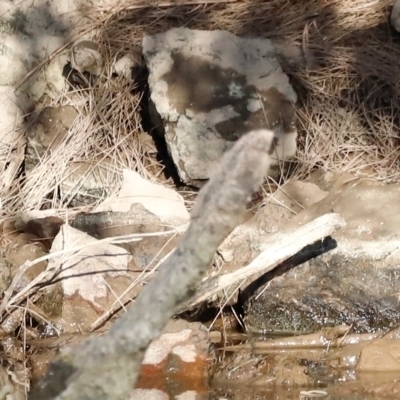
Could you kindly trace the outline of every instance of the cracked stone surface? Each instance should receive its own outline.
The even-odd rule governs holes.
[[[178,28],[153,36],[146,36],[143,40],[143,54],[149,70],[149,80],[153,122],[165,135],[168,150],[177,168],[181,180],[188,184],[199,186],[208,179],[223,153],[230,148],[237,139],[251,130],[260,129],[272,129],[276,135],[273,148],[267,149],[275,162],[292,156],[296,150],[295,108],[296,94],[276,59],[274,47],[269,40],[257,38],[240,38],[225,31],[202,31]]]

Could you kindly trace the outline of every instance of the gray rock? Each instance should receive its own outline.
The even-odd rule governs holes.
[[[27,131],[28,140],[26,150],[25,168],[27,172],[31,171],[41,160],[47,152],[56,150],[65,139],[78,114],[77,110],[71,106],[56,107],[58,108],[47,107],[41,111],[37,117],[32,123],[31,127]]]
[[[149,82],[153,107],[153,123],[161,126],[165,133],[166,142],[181,179],[188,184],[199,186],[207,179],[215,168],[221,156],[239,137],[253,129],[268,128],[273,130],[276,136],[274,148],[268,149],[275,162],[292,156],[296,151],[295,105],[296,95],[275,56],[275,49],[269,40],[257,38],[239,38],[225,31],[201,31],[178,28],[153,36],[146,36],[143,40],[143,54],[149,70]]]
[[[103,58],[101,53],[101,49],[99,45],[91,40],[79,40],[72,46],[71,51],[71,66],[75,69],[81,73],[87,72],[95,76],[100,76],[103,66]]]
[[[343,324],[352,326],[355,332],[369,332],[388,328],[400,323],[400,306],[398,293],[400,289],[400,204],[398,200],[400,196],[400,185],[386,185],[352,180],[333,187],[329,194],[291,219],[282,223],[281,230],[292,229],[328,212],[340,213],[348,225],[332,237],[338,245],[334,250],[319,256],[275,277],[265,285],[259,287],[245,304],[246,322],[250,330],[260,332],[292,332],[301,333],[315,331],[323,327]]]
[[[106,159],[100,159],[96,162],[85,162],[83,161],[70,163],[65,171],[64,178],[60,186],[60,193],[63,203],[76,207],[91,204],[105,198],[111,190],[113,185],[109,183],[117,181],[118,173],[112,168],[112,164]]]
[[[398,0],[394,0],[393,8],[392,11],[390,19],[391,24],[394,28],[396,31],[400,32],[400,1]]]

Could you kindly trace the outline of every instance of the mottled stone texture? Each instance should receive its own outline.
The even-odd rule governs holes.
[[[344,178],[335,182],[326,196],[287,221],[282,220],[279,230],[284,233],[286,229],[292,229],[328,212],[338,213],[346,220],[346,227],[337,232],[333,238],[338,245],[335,249],[293,268],[274,278],[264,285],[258,288],[245,304],[246,323],[250,330],[260,332],[293,332],[300,333],[314,331],[326,326],[348,324],[356,332],[369,332],[388,328],[400,323],[400,305],[399,301],[400,279],[400,191],[400,185],[386,185],[365,181]],[[291,184],[281,190],[290,193],[293,197],[281,200],[280,206],[289,207],[296,202],[295,192],[290,190]],[[258,226],[262,226],[261,219],[270,217],[270,213],[261,211],[258,216]],[[320,182],[323,189],[330,189]]]
[[[268,128],[274,131],[275,139],[270,149],[266,149],[271,155],[275,162],[291,156],[296,152],[295,105],[296,95],[275,57],[274,48],[269,40],[257,38],[239,38],[225,31],[202,31],[178,28],[157,35],[144,37],[143,42],[143,54],[149,70],[149,80],[153,122],[165,136],[168,149],[177,168],[180,177],[185,183],[200,186],[210,175],[217,165],[221,156],[239,137],[252,130]]]

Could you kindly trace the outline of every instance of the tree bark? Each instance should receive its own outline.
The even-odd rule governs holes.
[[[73,347],[65,349],[57,360],[51,364],[48,372],[28,398],[32,400],[45,400],[50,399],[67,400],[125,400],[134,387],[146,349],[152,340],[159,337],[168,320],[175,315],[181,303],[192,296],[211,262],[218,247],[222,242],[241,221],[251,196],[261,185],[270,164],[269,150],[273,141],[273,132],[266,130],[257,130],[249,133],[236,142],[232,149],[224,155],[217,171],[201,191],[194,209],[191,222],[175,251],[171,255],[161,266],[157,275],[143,290],[132,307],[120,318],[104,336],[88,339]]]

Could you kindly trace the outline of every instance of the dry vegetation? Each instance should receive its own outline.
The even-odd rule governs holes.
[[[390,0],[375,1],[365,0],[354,2],[346,0],[323,1],[319,0],[297,1],[278,0],[210,1],[186,1],[177,6],[172,2],[159,2],[157,6],[148,6],[149,2],[137,2],[133,5],[120,5],[119,12],[111,7],[90,11],[91,18],[100,22],[96,38],[108,46],[111,58],[117,58],[120,53],[139,50],[143,34],[152,34],[177,26],[185,26],[195,29],[225,29],[237,35],[256,35],[272,39],[285,47],[283,65],[299,95],[298,110],[299,148],[294,173],[295,178],[306,178],[310,171],[318,167],[326,170],[349,171],[387,182],[398,181],[400,171],[396,153],[399,135],[399,66],[398,61],[400,53],[399,38],[389,25]]]
[[[106,54],[106,67],[100,81],[84,90],[65,93],[51,104],[56,105],[74,104],[79,109],[80,118],[63,147],[57,154],[50,155],[29,177],[16,178],[7,193],[2,193],[3,209],[7,216],[13,216],[18,210],[44,207],[63,208],[68,205],[69,199],[53,195],[62,178],[66,165],[72,161],[82,161],[95,165],[106,158],[109,162],[110,178],[107,184],[111,191],[118,188],[119,180],[114,178],[124,168],[134,168],[147,178],[172,184],[172,179],[166,180],[162,173],[162,167],[155,157],[155,147],[142,127],[141,100],[146,94],[143,76],[131,85],[113,75],[112,64],[128,52],[137,54],[139,65],[142,35],[163,31],[172,27],[185,26],[196,29],[225,29],[237,35],[254,35],[272,39],[284,49],[282,63],[298,94],[298,111],[299,149],[296,160],[283,180],[293,177],[303,179],[315,168],[338,171],[349,171],[387,182],[399,181],[400,165],[397,153],[399,133],[399,61],[400,56],[399,35],[388,25],[392,0],[371,1],[323,0],[292,1],[284,0],[199,0],[150,2],[146,0],[129,1],[124,0],[115,5],[99,5],[81,9],[82,15],[91,22],[83,26],[84,33],[100,43]]]
[[[146,178],[172,186],[174,182],[163,174],[163,167],[156,156],[156,148],[143,123],[142,117],[146,112],[146,78],[140,55],[143,35],[157,33],[173,27],[184,26],[195,29],[225,29],[237,35],[256,35],[274,40],[281,50],[282,65],[298,94],[298,116],[299,148],[296,158],[280,183],[288,179],[305,179],[316,168],[332,171],[347,171],[385,182],[400,182],[400,162],[398,152],[400,121],[399,115],[400,103],[400,35],[388,26],[392,0],[303,0],[187,0],[179,1],[121,0],[117,6],[93,6],[80,10],[85,18],[84,33],[100,43],[105,53],[106,63],[103,76],[89,87],[64,93],[47,105],[74,105],[78,110],[80,115],[64,144],[57,152],[50,154],[26,177],[21,170],[14,169],[6,178],[1,168],[5,184],[0,190],[3,217],[12,220],[19,211],[43,208],[55,208],[63,214],[71,199],[60,195],[58,190],[68,163],[82,161],[94,166],[106,159],[109,163],[109,176],[104,183],[110,193],[119,188],[121,172],[125,167],[136,170]],[[139,78],[131,84],[113,74],[113,63],[127,53],[137,54]],[[2,312],[11,298],[12,287],[0,306]],[[190,206],[195,194],[185,190],[185,196]],[[267,196],[271,182],[267,182],[262,195]],[[23,138],[17,152],[24,152]],[[79,210],[68,210],[69,217]],[[10,164],[16,155],[10,153]]]
[[[2,189],[3,208],[6,218],[13,219],[18,212],[24,209],[47,208],[59,209],[64,214],[71,198],[60,196],[58,189],[69,163],[82,161],[95,167],[101,161],[108,160],[109,173],[104,182],[110,193],[119,188],[121,170],[128,168],[139,171],[146,178],[173,186],[172,178],[165,179],[162,164],[157,160],[155,145],[143,126],[142,111],[146,112],[146,78],[140,54],[143,35],[151,34],[182,25],[198,29],[226,29],[238,35],[255,35],[273,39],[279,46],[283,67],[290,77],[299,97],[298,110],[299,149],[297,157],[282,180],[307,178],[311,171],[317,168],[335,171],[348,171],[386,182],[399,182],[400,170],[397,149],[399,138],[399,76],[400,36],[391,29],[388,22],[391,1],[356,1],[337,0],[328,2],[312,0],[302,2],[282,0],[215,0],[199,1],[191,0],[178,5],[168,1],[149,6],[147,1],[120,2],[119,6],[82,8],[82,15],[91,22],[83,26],[84,32],[100,43],[105,53],[106,63],[103,76],[87,87],[72,90],[51,101],[50,105],[74,105],[79,111],[79,117],[62,146],[55,152],[48,155],[29,175],[18,174],[9,189]],[[138,67],[137,79],[132,83],[113,74],[113,63],[128,52],[137,55]],[[265,197],[279,182],[267,182],[261,194]],[[196,194],[186,190],[185,196],[190,206]],[[76,210],[68,209],[67,218],[71,217]],[[3,310],[8,301],[2,301]],[[3,245],[8,238],[2,236]]]

